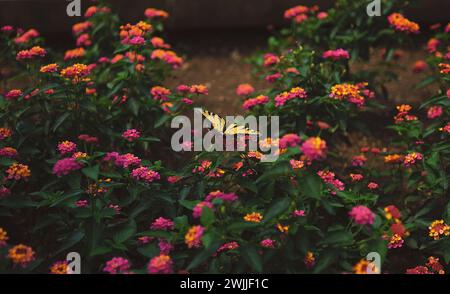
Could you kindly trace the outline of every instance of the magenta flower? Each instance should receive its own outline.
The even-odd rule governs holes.
[[[349,216],[357,223],[363,225],[370,224],[370,225],[374,223],[375,217],[374,213],[367,207],[362,205],[360,205],[352,208],[350,212],[349,211]]]
[[[160,178],[160,174],[157,172],[150,169],[146,167],[141,166],[141,167],[135,169],[131,172],[131,176],[135,179],[138,180],[142,180],[148,183],[150,183],[156,180],[159,180]]]
[[[170,256],[163,254],[158,255],[160,256],[156,256],[151,259],[147,267],[147,272],[150,274],[171,274],[173,271],[172,267],[173,263]]]
[[[150,227],[152,230],[173,230],[174,226],[174,222],[172,220],[164,218],[165,217],[160,217],[156,219],[153,222]]]
[[[60,142],[57,147],[60,154],[63,155],[70,154],[76,151],[77,150],[77,146],[75,143],[65,140],[67,141]]]
[[[129,270],[131,265],[129,261],[130,260],[125,259],[121,257],[115,257],[110,260],[106,262],[106,266],[103,269],[103,271],[108,273],[111,274],[115,274],[128,273]]]
[[[260,243],[260,245],[266,248],[275,248],[275,245],[276,241],[272,239],[267,238],[267,239],[262,240]]]
[[[53,174],[55,174],[59,177],[69,174],[72,171],[79,170],[83,165],[74,158],[63,158],[65,159],[58,160],[55,164],[53,168]]]
[[[349,59],[350,57],[348,51],[345,50],[341,48],[334,50],[329,50],[324,52],[322,57],[327,59],[331,59],[335,61],[341,59]]]
[[[135,129],[129,129],[125,131],[124,131],[122,135],[123,138],[130,142],[134,141],[135,140],[140,138],[140,132]]]

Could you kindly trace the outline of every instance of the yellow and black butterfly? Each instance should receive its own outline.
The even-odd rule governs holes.
[[[255,135],[260,133],[256,131],[233,123],[226,127],[225,123],[225,119],[222,118],[218,115],[208,111],[204,110],[204,112],[202,109],[202,114],[207,120],[211,122],[213,129],[220,133],[224,135],[240,135],[238,134],[247,135]]]

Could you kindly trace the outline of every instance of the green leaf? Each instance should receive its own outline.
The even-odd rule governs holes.
[[[138,247],[137,251],[144,256],[148,258],[151,258],[159,254],[159,248],[155,245],[157,244],[150,244],[142,247]]]
[[[138,116],[139,112],[139,108],[140,108],[138,101],[137,101],[134,99],[128,99],[129,103],[128,104],[130,109],[134,116]]]
[[[201,220],[202,225],[206,227],[210,226],[215,220],[215,218],[214,213],[212,209],[206,206],[205,205],[202,209],[201,216],[200,220]]]
[[[99,165],[95,165],[95,166],[83,168],[82,170],[83,174],[92,179],[96,181],[98,180],[99,170],[100,169]]]
[[[197,200],[186,200],[182,199],[184,200],[178,200],[179,204],[188,209],[191,210],[201,201]]]
[[[191,263],[188,265],[187,270],[190,270],[195,268],[207,259],[212,256],[221,245],[222,244],[220,241],[216,241],[208,247],[195,256]]]
[[[260,223],[247,222],[241,221],[242,222],[237,222],[233,223],[226,228],[230,231],[236,231],[238,232],[242,231],[246,229],[254,228],[260,226]]]
[[[119,244],[124,242],[133,236],[136,232],[137,228],[136,224],[134,220],[132,220],[126,224],[118,233],[114,235],[114,241]]]
[[[112,250],[112,248],[104,246],[98,246],[100,247],[96,247],[90,252],[89,256],[93,257],[94,256],[103,255],[111,252]]]
[[[326,233],[324,238],[317,243],[320,245],[327,245],[336,247],[339,246],[345,245],[352,244],[353,240],[353,236],[351,232],[340,230],[338,231],[334,231],[328,232]]]
[[[79,190],[72,193],[67,194],[60,197],[53,201],[52,202],[50,206],[51,207],[52,207],[56,206],[62,202],[63,202],[71,198],[73,198],[83,193],[85,191],[81,190]]]
[[[57,248],[56,252],[52,255],[55,256],[74,246],[75,245],[83,239],[85,235],[85,233],[81,231],[77,231],[75,232],[67,238],[64,238],[65,241],[63,245],[58,249]]]
[[[263,272],[263,266],[261,256],[260,256],[256,247],[251,245],[245,245],[239,248],[242,257],[251,268],[255,271],[259,273]]]
[[[321,180],[317,175],[313,174],[308,174],[305,178],[299,177],[298,178],[300,186],[303,188],[303,191],[306,197],[317,199],[320,199],[322,195],[322,188],[323,184]]]
[[[281,214],[281,213],[286,212],[289,207],[290,203],[290,198],[286,197],[275,202],[268,210],[265,214],[264,216],[263,223],[266,223],[275,217],[276,217]]]
[[[60,125],[64,123],[64,121],[72,114],[69,112],[65,112],[67,113],[62,114],[56,121],[52,129],[53,133],[54,132],[59,128]]]
[[[334,263],[339,255],[333,250],[329,250],[324,252],[318,257],[318,261],[314,268],[314,269],[313,273],[317,274],[318,273],[322,273],[325,269],[329,268],[330,265]]]

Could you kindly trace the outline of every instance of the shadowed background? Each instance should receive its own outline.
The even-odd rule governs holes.
[[[206,0],[111,0],[114,9],[119,12],[121,19],[127,22],[135,21],[143,18],[144,8],[151,7],[167,10],[171,16],[167,23],[167,29],[172,30],[185,30],[211,28],[217,29],[256,28],[263,28],[269,25],[280,26],[283,22],[283,11],[292,6],[301,4],[309,6],[317,4],[323,9],[328,9],[335,0]],[[66,12],[66,7],[70,0],[0,0],[0,24],[9,24],[26,27],[32,26],[44,33],[49,32],[67,32],[73,23],[81,21],[83,17],[67,17]],[[449,20],[450,0],[420,0],[410,2],[416,2],[415,6],[406,14],[413,19],[422,23],[444,22]],[[82,11],[95,2],[88,0],[81,0]]]

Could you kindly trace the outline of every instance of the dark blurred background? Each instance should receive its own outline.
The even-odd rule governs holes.
[[[322,9],[328,9],[335,0],[204,0],[111,0],[114,9],[119,12],[124,22],[131,22],[143,18],[143,12],[146,7],[153,7],[166,10],[170,13],[170,18],[167,22],[167,28],[171,31],[206,29],[265,28],[268,24],[278,26],[283,24],[283,10],[298,4],[311,5],[317,4]],[[66,7],[70,0],[0,0],[0,24],[10,24],[25,27],[34,27],[44,33],[50,33],[67,32],[73,23],[81,21],[83,17],[67,17],[66,12]],[[415,6],[408,11],[407,16],[421,23],[427,23],[444,22],[449,20],[450,0],[412,0]],[[82,11],[94,3],[90,0],[81,0]]]

